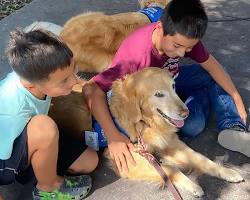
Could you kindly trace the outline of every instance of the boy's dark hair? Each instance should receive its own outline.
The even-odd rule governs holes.
[[[188,38],[195,38],[199,39],[203,37],[205,33],[207,26],[208,22],[208,18],[204,8],[200,0],[172,0],[166,7],[163,12],[161,17],[160,20],[162,23],[163,27],[164,35],[169,35],[173,36],[174,34],[178,33],[187,37]]]
[[[55,35],[49,32],[41,30],[33,30],[26,33],[21,30],[17,30],[10,33],[10,39],[8,47],[6,51],[9,61],[10,65],[15,72],[22,78],[28,81],[33,82],[39,82],[44,80],[48,80],[50,74],[54,72],[58,69],[62,69],[67,67],[70,65],[73,54],[71,50]]]

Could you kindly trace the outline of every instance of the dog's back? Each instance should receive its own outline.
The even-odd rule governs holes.
[[[125,37],[137,28],[151,22],[146,15],[139,12],[130,12],[122,13],[111,15],[107,15],[103,13],[99,12],[91,12],[83,14],[79,15],[72,18],[66,22],[60,34],[63,39],[72,50],[74,54],[76,63],[80,71],[87,72],[100,72],[107,68],[111,63],[113,57],[118,48]],[[163,8],[170,0],[139,0],[140,5],[145,7],[151,5],[155,6],[156,5]]]

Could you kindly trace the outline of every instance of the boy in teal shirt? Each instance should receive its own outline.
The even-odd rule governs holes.
[[[83,141],[78,141],[68,136],[64,139],[62,134],[59,141],[59,132],[56,123],[47,115],[52,97],[68,95],[78,80],[76,76],[76,67],[73,60],[73,55],[70,49],[57,37],[48,32],[40,30],[35,30],[25,33],[20,30],[11,33],[9,45],[7,52],[10,64],[13,70],[5,79],[0,82],[0,103],[1,101],[0,114],[0,185],[9,184],[19,179],[31,164],[37,180],[37,184],[33,192],[33,198],[36,200],[47,198],[52,199],[79,199],[84,197],[89,191],[91,187],[91,178],[86,175],[72,177],[68,176],[63,177],[58,175],[68,172],[78,174],[88,173],[94,170],[98,162],[98,157],[95,151],[84,145]],[[70,153],[65,154],[65,150]],[[63,145],[59,145],[62,141]]]

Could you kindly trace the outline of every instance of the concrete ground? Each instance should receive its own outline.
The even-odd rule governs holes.
[[[250,41],[249,37],[250,33],[250,0],[203,0],[208,12],[210,23],[205,37],[203,40],[210,51],[221,63],[226,69],[232,77],[243,98],[247,110],[250,110]],[[33,2],[15,13],[7,17],[0,21],[0,78],[3,78],[10,69],[4,55],[4,50],[8,37],[8,33],[17,27],[24,27],[35,21],[48,21],[63,25],[65,21],[71,17],[86,11],[103,11],[108,14],[138,10],[137,0],[110,0],[106,1],[102,0],[34,0]],[[215,161],[232,167],[238,170],[245,178],[245,182],[235,184],[226,182],[206,175],[200,175],[193,173],[188,176],[193,180],[201,185],[205,193],[204,200],[250,200],[250,159],[240,154],[223,149],[217,142],[217,136],[215,120],[212,118],[208,129],[200,136],[194,139],[190,140],[185,139],[185,142],[194,149]],[[113,200],[124,200],[128,199],[139,200],[155,199],[153,200],[174,199],[167,189],[161,189],[156,185],[151,183],[130,181],[118,178],[107,166],[104,159],[93,175],[94,186],[90,194],[87,198],[89,200],[106,199]],[[24,186],[17,184],[5,187],[0,187],[0,194],[4,196],[5,200],[30,200],[33,183],[31,182]],[[180,191],[184,199],[196,199],[188,193],[184,191]]]

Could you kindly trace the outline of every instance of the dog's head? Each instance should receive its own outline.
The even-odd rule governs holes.
[[[113,96],[111,106],[112,111],[121,122],[125,129],[129,129],[131,126],[135,126],[136,130],[138,124],[144,124],[150,127],[154,126],[159,128],[166,129],[166,127],[174,132],[177,128],[181,128],[184,124],[184,119],[189,115],[188,109],[186,106],[176,94],[174,81],[167,70],[153,67],[149,67],[144,69],[141,71],[126,77],[125,81],[116,81],[113,85]],[[134,130],[128,130],[129,134],[138,132],[138,130],[132,131]],[[130,122],[130,124],[126,124],[126,120]],[[120,111],[121,109],[125,110]]]
[[[138,2],[140,6],[142,9],[145,8],[153,6],[156,6],[164,8],[171,0],[138,0]]]

